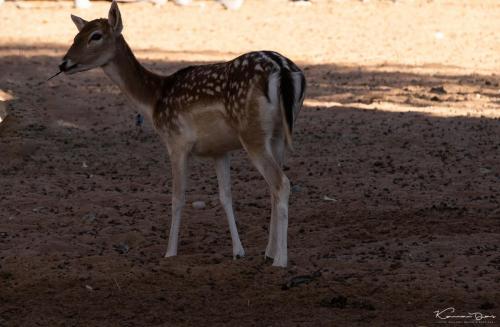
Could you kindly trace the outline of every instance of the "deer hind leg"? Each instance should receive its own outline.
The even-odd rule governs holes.
[[[172,169],[172,210],[171,225],[167,251],[165,257],[177,256],[178,239],[182,210],[185,204],[186,177],[187,169],[187,153],[175,154],[174,152],[170,157]]]
[[[242,257],[245,255],[238,233],[232,204],[230,177],[230,159],[228,153],[223,156],[215,159],[216,170],[218,181],[220,200],[226,214],[229,226],[232,241],[233,251],[233,258]]]
[[[272,204],[268,243],[265,252],[265,256],[269,258],[275,258],[277,251],[277,237],[276,233],[277,217],[277,206],[278,204],[276,196],[271,192],[271,204]],[[282,134],[274,137],[271,141],[271,145],[273,156],[276,162],[282,170],[284,160],[284,156],[285,142]]]
[[[290,190],[290,184],[288,179],[283,172],[280,166],[276,160],[269,146],[265,146],[254,149],[243,141],[244,146],[249,154],[251,160],[266,181],[270,189],[273,205],[273,215],[275,215],[275,224],[273,228],[271,219],[271,223],[270,236],[275,235],[275,240],[271,242],[271,247],[274,242],[274,257],[273,266],[287,267],[287,240],[288,218],[288,201]]]

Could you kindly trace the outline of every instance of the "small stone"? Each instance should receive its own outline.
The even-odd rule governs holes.
[[[291,288],[299,286],[303,284],[307,284],[311,282],[320,277],[321,277],[321,271],[317,271],[310,275],[305,275],[297,276],[292,278],[286,283],[282,285],[282,290],[287,290]]]
[[[90,212],[83,216],[83,219],[86,221],[92,222],[93,221],[96,219],[96,214],[92,212]]]
[[[167,2],[167,0],[152,0],[153,4],[157,6],[162,6],[166,4]]]
[[[75,8],[82,9],[87,9],[91,7],[91,4],[89,0],[75,0],[74,3]]]
[[[192,203],[192,207],[195,209],[203,209],[207,206],[206,205],[204,201],[195,201]]]
[[[129,249],[129,246],[127,244],[123,243],[116,245],[114,245],[114,248],[117,252],[121,254],[125,254],[128,253]]]
[[[187,6],[191,4],[192,2],[192,0],[175,0],[175,4],[179,5],[180,6]]]
[[[332,197],[326,196],[326,194],[323,198],[323,200],[327,201],[336,202],[337,202],[337,199],[336,199]]]
[[[480,173],[483,174],[487,174],[491,172],[492,170],[490,168],[486,167],[480,167]]]
[[[436,87],[432,87],[430,90],[431,93],[440,94],[445,94],[447,93],[443,86],[440,86]]]
[[[295,193],[300,192],[301,192],[302,189],[301,188],[299,185],[293,185],[291,189],[291,191]]]
[[[445,38],[445,34],[443,32],[439,31],[438,31],[434,33],[434,37],[439,40],[441,40]]]
[[[39,212],[45,211],[46,208],[44,207],[37,207],[33,209],[32,208],[32,212],[37,213],[41,213]]]
[[[220,0],[220,2],[226,9],[231,10],[238,10],[243,4],[244,0]]]

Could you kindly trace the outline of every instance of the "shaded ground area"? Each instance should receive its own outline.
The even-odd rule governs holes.
[[[181,229],[180,256],[164,260],[170,216],[170,168],[165,149],[148,124],[141,131],[134,127],[134,111],[125,106],[125,99],[99,70],[39,84],[53,72],[65,47],[55,44],[43,45],[10,43],[0,46],[0,87],[17,97],[9,102],[10,116],[0,132],[0,326],[170,326],[174,325],[337,326],[422,326],[436,324],[434,311],[452,306],[461,312],[479,311],[499,316],[500,247],[500,164],[499,77],[493,74],[476,74],[450,66],[380,64],[367,66],[302,61],[309,83],[307,102],[297,122],[294,138],[295,151],[288,156],[287,173],[295,187],[290,200],[289,246],[290,267],[276,270],[263,260],[270,210],[268,188],[242,152],[233,154],[233,195],[240,233],[247,257],[232,261],[230,238],[223,210],[218,203],[216,177],[212,162],[192,160],[187,201],[205,200],[207,208],[201,211],[186,206]],[[147,66],[167,74],[188,64],[201,63],[180,58],[143,60]],[[190,56],[212,60],[229,54],[194,52]],[[152,58],[160,56],[161,50],[150,52]]]

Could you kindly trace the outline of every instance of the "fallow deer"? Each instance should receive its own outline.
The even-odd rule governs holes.
[[[161,76],[146,69],[139,63],[122,35],[122,19],[117,3],[113,1],[107,19],[96,19],[89,22],[79,17],[70,15],[79,31],[59,67],[67,75],[100,67],[140,111],[151,120],[157,132],[166,145],[172,168],[172,216],[166,257],[175,256],[177,252],[178,238],[182,209],[185,203],[186,173],[187,159],[191,155],[214,158],[219,188],[219,197],[226,214],[231,234],[234,257],[243,256],[244,252],[238,234],[233,211],[230,187],[230,151],[243,148],[270,188],[272,208],[268,242],[265,255],[273,259],[273,265],[285,267],[287,263],[288,202],[290,190],[290,184],[282,169],[285,148],[291,147],[291,135],[294,122],[303,104],[305,88],[305,78],[303,72],[289,59],[275,52],[263,51],[246,53],[228,62],[186,67],[168,76]]]

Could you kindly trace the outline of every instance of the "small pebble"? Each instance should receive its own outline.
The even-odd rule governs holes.
[[[83,219],[90,222],[94,221],[96,218],[96,214],[91,212],[83,216]]]
[[[486,167],[481,167],[480,169],[480,173],[483,174],[487,174],[491,172],[491,169]]]
[[[441,40],[445,38],[445,36],[443,32],[438,31],[434,33],[435,38],[439,40]]]
[[[336,199],[332,197],[326,196],[326,194],[323,198],[323,200],[327,201],[336,202],[337,202],[337,199]]]
[[[436,87],[432,87],[430,90],[431,93],[440,94],[446,94],[447,92],[444,88],[443,86],[438,86]]]
[[[120,254],[124,254],[128,253],[129,249],[129,246],[127,244],[123,243],[116,245],[113,246],[115,250],[116,251]]]
[[[206,205],[204,201],[195,201],[192,203],[192,207],[195,209],[203,209],[207,206]]]

